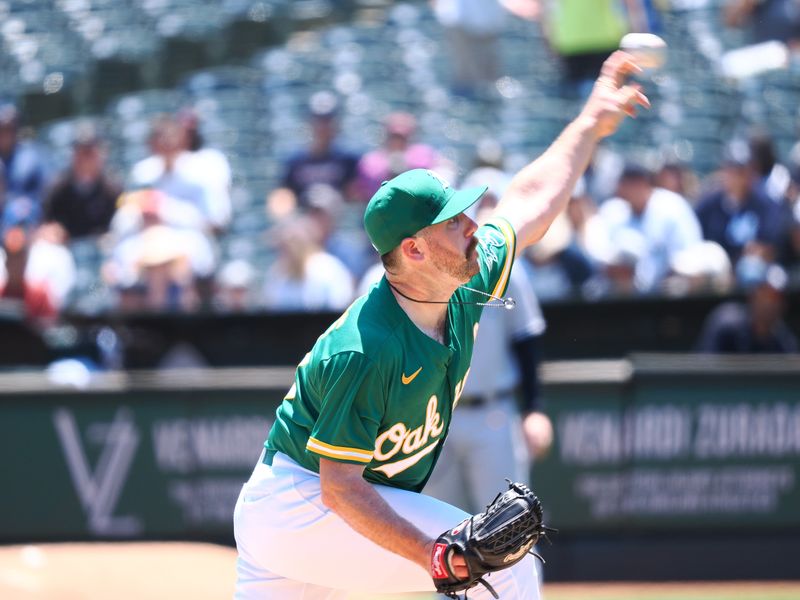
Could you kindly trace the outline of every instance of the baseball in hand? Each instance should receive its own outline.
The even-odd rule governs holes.
[[[666,61],[667,53],[667,44],[662,38],[654,34],[648,33],[629,33],[624,36],[620,42],[620,49],[632,55],[639,66],[644,69],[650,69],[655,70],[661,68]]]

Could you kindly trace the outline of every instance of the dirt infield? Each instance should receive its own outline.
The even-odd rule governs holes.
[[[193,600],[232,599],[235,579],[235,550],[229,547],[195,543],[75,543],[0,547],[0,600],[152,600],[189,598]],[[544,600],[800,600],[800,581],[792,582],[727,582],[654,584],[636,583],[563,584],[547,583],[542,591]],[[436,600],[434,595],[417,594],[397,596],[352,596],[347,600]]]
[[[235,580],[235,549],[207,544],[181,543],[86,543],[81,544],[52,544],[0,547],[0,597],[4,600],[145,600],[189,598],[193,600],[232,599]]]

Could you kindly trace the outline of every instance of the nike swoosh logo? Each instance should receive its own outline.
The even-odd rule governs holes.
[[[387,463],[372,470],[384,472],[389,478],[411,467],[420,461],[425,456],[431,453],[436,447],[440,440],[437,440],[415,454],[406,458],[391,463]]]
[[[406,385],[412,382],[422,370],[422,366],[419,369],[409,376],[404,375],[406,374],[401,374],[401,379],[402,383]]]

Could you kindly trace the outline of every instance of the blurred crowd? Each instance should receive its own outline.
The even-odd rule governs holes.
[[[3,297],[23,297],[30,316],[51,317],[64,307],[74,283],[75,266],[68,250],[70,240],[93,239],[105,250],[102,281],[116,292],[116,308],[121,311],[218,309],[339,310],[376,277],[370,268],[379,262],[357,221],[361,210],[382,181],[410,168],[431,168],[456,185],[490,185],[490,193],[501,197],[512,174],[505,169],[503,147],[493,139],[477,141],[473,165],[455,165],[417,138],[414,115],[398,112],[386,116],[383,144],[364,153],[337,145],[337,97],[322,91],[309,100],[310,143],[286,162],[280,187],[266,192],[265,209],[272,224],[262,241],[274,249],[275,260],[267,266],[240,261],[219,264],[217,243],[231,220],[231,172],[225,155],[202,144],[197,116],[188,110],[154,119],[150,139],[151,155],[135,164],[124,178],[106,171],[105,142],[91,123],[77,128],[68,170],[53,175],[45,152],[18,136],[18,112],[8,105],[0,113],[0,155],[3,178],[2,226],[5,271]],[[732,141],[717,172],[702,180],[686,164],[666,163],[654,167],[601,149],[577,187],[567,209],[544,238],[523,259],[542,300],[576,297],[593,300],[609,296],[655,294],[679,296],[698,291],[723,293],[758,282],[767,268],[776,264],[786,271],[787,286],[800,278],[800,164],[780,162],[769,137],[755,132],[749,139]],[[342,225],[344,216],[357,217],[350,228]]]
[[[472,164],[455,164],[419,137],[414,114],[390,112],[383,123],[383,140],[377,148],[351,148],[339,143],[340,98],[324,90],[308,98],[307,115],[310,137],[283,166],[279,187],[264,191],[264,209],[271,225],[261,239],[273,258],[265,265],[241,259],[221,261],[220,243],[232,221],[231,168],[225,154],[205,145],[197,113],[187,108],[153,120],[149,138],[150,155],[133,165],[127,173],[111,173],[106,164],[108,149],[102,132],[90,120],[75,129],[70,164],[62,173],[55,172],[46,149],[22,135],[21,116],[13,105],[0,106],[0,230],[2,237],[0,292],[4,306],[17,305],[31,321],[46,325],[70,308],[76,292],[76,263],[70,250],[77,240],[96,245],[101,255],[100,282],[111,294],[110,310],[126,312],[215,310],[220,312],[341,310],[380,276],[380,264],[359,223],[365,204],[382,182],[409,168],[430,168],[455,185],[490,185],[489,193],[501,198],[511,176],[502,145],[494,139],[476,140]],[[748,136],[731,140],[716,172],[701,178],[687,164],[671,161],[654,163],[600,148],[572,196],[568,208],[543,239],[518,262],[529,271],[535,292],[544,301],[653,295],[726,294],[769,286],[780,302],[786,290],[800,282],[800,144],[787,156],[778,156],[771,138],[756,130]],[[550,18],[550,41],[563,58],[565,79],[578,95],[629,26],[619,25],[610,3],[602,3],[608,12],[594,38],[586,36],[587,23],[566,4]],[[463,61],[473,37],[490,46],[494,41],[491,18],[465,22],[464,3],[439,1],[435,9],[453,44],[453,93],[470,96],[502,71],[495,61]],[[781,2],[740,3],[729,11],[732,24],[743,25],[765,6]],[[627,16],[644,21],[640,28],[657,29],[657,13],[650,2],[637,2]],[[504,2],[504,9],[531,19],[544,19],[539,2]],[[781,36],[793,43],[796,30],[784,21]],[[569,41],[580,36],[594,41],[578,47]]]

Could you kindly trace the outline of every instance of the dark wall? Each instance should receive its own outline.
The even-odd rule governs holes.
[[[338,317],[337,313],[301,313],[273,314],[262,313],[249,315],[175,316],[134,316],[114,321],[127,340],[126,363],[128,367],[147,368],[155,366],[160,356],[179,340],[190,343],[214,366],[295,365],[310,348],[318,336]],[[545,357],[551,360],[586,358],[620,358],[632,352],[687,352],[692,350],[706,317],[712,309],[723,301],[717,297],[698,297],[687,299],[646,298],[597,302],[556,302],[545,304],[543,308],[548,324],[544,345]],[[800,335],[800,292],[789,298],[787,318],[793,330]],[[85,325],[91,323],[84,320],[74,320]]]
[[[717,297],[697,297],[685,299],[643,298],[588,303],[581,301],[549,303],[543,307],[548,326],[544,346],[547,357],[553,359],[590,358],[619,358],[631,352],[689,352],[694,346],[706,317],[722,300]],[[800,311],[796,310],[792,317],[795,322],[795,330],[800,331]]]
[[[544,391],[557,439],[549,454],[533,466],[532,483],[544,506],[545,522],[559,529],[550,546],[543,542],[539,549],[546,559],[545,576],[549,581],[725,579],[789,579],[797,577],[796,552],[800,542],[800,402],[800,363],[798,357],[698,357],[672,354],[632,356],[625,361],[580,361],[544,370]],[[257,460],[279,404],[293,377],[293,368],[259,368],[99,374],[84,390],[51,385],[44,376],[0,374],[0,449],[8,456],[0,480],[0,543],[114,539],[185,539],[233,543],[231,514],[240,489]],[[613,363],[626,362],[631,369],[611,377]]]
[[[124,366],[128,368],[153,368],[178,344],[190,345],[211,366],[234,366],[295,365],[310,348],[318,336],[338,317],[338,313],[257,313],[236,315],[206,314],[189,315],[106,315],[92,316],[68,315],[64,321],[74,329],[67,342],[59,341],[57,336],[49,335],[44,338],[11,316],[0,319],[0,333],[5,346],[0,353],[0,366],[43,366],[55,357],[80,354],[100,360],[95,341],[97,333],[103,327],[112,327],[119,335],[124,353]],[[695,297],[683,299],[643,298],[588,303],[575,301],[553,302],[542,305],[548,325],[544,343],[545,357],[550,360],[589,358],[620,358],[632,352],[690,352],[694,346],[705,318],[714,307],[730,298]],[[794,332],[800,335],[800,291],[787,298],[787,321]]]

